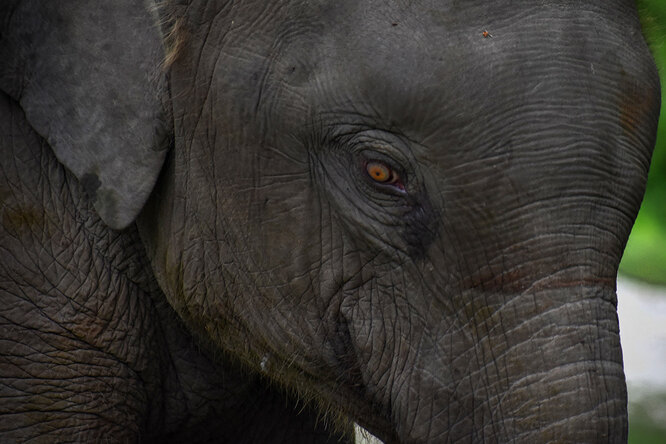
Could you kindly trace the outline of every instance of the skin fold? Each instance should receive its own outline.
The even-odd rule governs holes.
[[[627,402],[616,310],[615,280],[620,259],[643,194],[658,118],[660,84],[631,0],[522,2],[470,1],[304,1],[246,2],[194,0],[147,6],[128,1],[94,10],[81,1],[66,7],[13,0],[0,8],[0,57],[8,62],[0,71],[1,222],[0,235],[0,437],[2,442],[352,442],[350,422],[357,422],[387,443],[468,442],[627,442]]]

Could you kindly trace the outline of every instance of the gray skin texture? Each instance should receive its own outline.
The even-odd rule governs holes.
[[[49,146],[31,129],[17,104],[3,93],[0,97],[0,195],[2,199],[0,294],[0,443],[109,442],[201,443],[206,442],[254,443],[261,442],[306,443],[339,442],[336,432],[326,431],[316,411],[296,405],[295,400],[239,367],[196,344],[168,304],[155,281],[135,226],[120,232],[109,229],[96,214],[80,183],[55,159]]]
[[[248,442],[316,442],[350,438],[349,428],[325,429],[314,408],[358,422],[387,443],[464,442],[626,442],[627,433],[626,393],[616,311],[615,280],[620,257],[642,198],[659,110],[659,82],[631,0],[515,2],[501,1],[234,1],[167,2],[149,13],[166,64],[146,69],[142,63],[120,63],[111,56],[115,44],[133,44],[129,31],[106,29],[104,20],[91,18],[101,41],[78,78],[56,77],[63,64],[49,51],[39,51],[38,26],[17,26],[39,19],[54,29],[88,23],[66,9],[31,15],[30,2],[10,2],[0,9],[0,53],[13,62],[0,72],[2,98],[0,337],[0,432],[5,440],[174,440],[237,442],[240,429],[255,433]],[[117,160],[99,159],[71,134],[87,133],[87,120],[60,118],[52,108],[83,108],[91,85],[124,103],[113,82],[88,84],[87,69],[143,84],[148,99],[100,110],[100,128],[126,127],[141,146],[132,151],[119,134]],[[107,164],[157,183],[146,203],[143,188],[124,187]],[[377,183],[368,176],[366,163],[378,161],[392,169],[396,183]],[[57,80],[68,81],[73,93],[58,97]],[[313,403],[302,409],[282,389]],[[67,45],[81,33],[63,33]],[[133,124],[134,115],[156,116]],[[145,58],[155,54],[154,46],[146,45]],[[99,130],[102,142],[115,132]],[[127,16],[141,17],[141,4]],[[61,142],[69,157],[57,152]]]

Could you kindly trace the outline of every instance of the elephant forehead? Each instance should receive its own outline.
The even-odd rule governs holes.
[[[300,83],[317,92],[309,97],[314,101],[331,100],[330,106],[352,104],[379,110],[390,106],[389,102],[419,101],[428,96],[432,97],[433,89],[440,96],[446,83],[453,91],[473,67],[470,58],[473,54],[469,40],[473,38],[469,33],[458,32],[459,26],[453,27],[432,19],[433,11],[422,11],[414,7],[399,6],[391,2],[368,6],[367,2],[359,2],[349,8],[339,6],[326,13],[327,20],[318,31],[316,36],[307,36],[307,41],[298,41],[285,52],[285,58],[290,74],[302,67],[301,74],[283,79],[292,86]],[[482,38],[482,28],[473,36]],[[308,48],[304,52],[302,44]]]
[[[628,54],[626,29],[637,29],[635,23],[608,13],[619,6],[556,2],[540,8],[517,6],[512,9],[499,7],[496,2],[470,1],[461,6],[459,2],[355,2],[352,6],[343,1],[311,18],[312,30],[298,32],[298,38],[287,39],[272,58],[271,79],[297,95],[285,95],[288,106],[301,100],[309,108],[345,109],[363,114],[378,114],[386,121],[401,126],[437,125],[444,128],[463,126],[514,107],[521,98],[529,100],[547,95],[567,83],[585,84],[594,94],[599,85],[613,88],[620,70],[631,72],[637,64]],[[293,35],[283,29],[281,35]]]

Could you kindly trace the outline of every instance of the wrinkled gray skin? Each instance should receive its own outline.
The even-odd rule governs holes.
[[[350,442],[349,427],[328,428],[316,409],[356,421],[388,443],[461,442],[625,442],[627,435],[626,392],[616,313],[615,279],[618,263],[641,200],[654,139],[659,103],[659,82],[631,0],[514,2],[489,0],[360,1],[201,1],[151,8],[138,2],[45,2],[13,0],[0,5],[0,196],[2,200],[0,237],[0,441],[4,442],[207,442]],[[375,183],[366,172],[366,163],[381,160],[400,180],[394,183]]]

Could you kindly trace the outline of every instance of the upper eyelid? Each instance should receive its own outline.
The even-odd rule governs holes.
[[[350,142],[354,145],[355,151],[359,152],[370,151],[378,153],[392,160],[392,163],[400,166],[402,170],[407,170],[412,162],[409,161],[409,157],[405,152],[404,143],[398,140],[392,141],[383,140],[376,137],[361,136],[356,138]]]
[[[385,163],[405,179],[415,171],[411,157],[411,149],[405,140],[392,132],[387,132],[380,129],[370,128],[363,125],[344,125],[336,126],[327,126],[325,144],[334,149],[340,149],[349,152],[353,155],[360,155],[367,158],[379,160]],[[374,152],[376,155],[367,155]]]
[[[386,153],[372,149],[364,149],[359,151],[359,154],[368,161],[377,161],[382,163],[393,170],[400,173],[404,170],[400,163],[396,161],[393,157]]]
[[[392,151],[394,150],[378,150],[376,145],[369,146],[366,146],[359,150],[357,153],[368,160],[376,160],[385,164],[398,174],[400,176],[406,179],[407,176],[410,170],[410,164],[407,162],[398,158]]]
[[[326,137],[330,143],[336,145],[343,144],[352,146],[362,145],[378,147],[382,149],[387,155],[391,155],[397,145],[405,145],[404,141],[392,133],[385,133],[384,131],[370,128],[345,125],[335,130],[329,127],[326,132]]]

